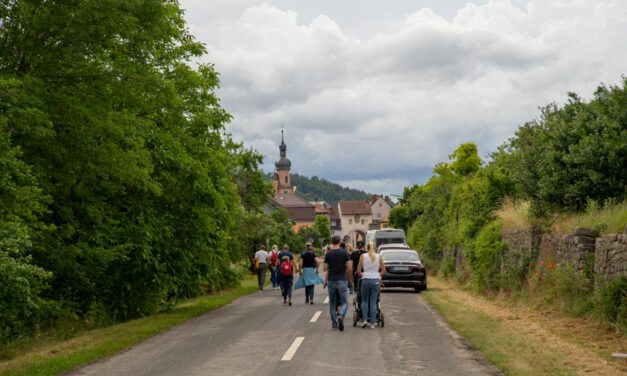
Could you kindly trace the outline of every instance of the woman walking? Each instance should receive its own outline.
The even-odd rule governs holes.
[[[374,324],[377,319],[377,302],[380,286],[381,274],[384,270],[383,260],[380,254],[376,254],[374,245],[371,241],[368,245],[368,253],[360,256],[357,271],[361,278],[361,295],[362,301],[361,306],[362,314],[364,321],[362,328],[368,326],[372,329],[375,328]]]
[[[305,304],[313,304],[314,290],[316,284],[322,284],[323,280],[318,276],[318,262],[311,243],[307,243],[305,252],[301,255],[299,265],[301,276],[293,288],[298,289],[304,287],[306,297]]]
[[[273,289],[279,289],[279,279],[278,275],[279,271],[279,267],[278,246],[273,244],[269,257],[269,261],[270,259],[269,265],[271,273],[271,281]]]
[[[292,293],[293,277],[294,269],[293,262],[287,255],[282,257],[282,262],[280,266],[280,270],[282,289],[282,293],[284,300],[284,305],[292,305],[291,298]]]

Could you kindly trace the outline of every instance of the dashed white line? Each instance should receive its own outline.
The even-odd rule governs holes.
[[[317,311],[313,316],[310,321],[312,323],[316,322],[320,316],[322,312],[323,311]]]
[[[327,304],[328,302],[329,304],[329,297],[327,296],[324,301],[323,303]]]
[[[281,359],[281,361],[290,361],[304,340],[305,337],[296,337],[296,338]]]

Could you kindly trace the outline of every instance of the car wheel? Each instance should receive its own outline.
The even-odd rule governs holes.
[[[414,288],[414,292],[416,293],[420,293],[422,291],[422,287],[420,286],[415,286]]]

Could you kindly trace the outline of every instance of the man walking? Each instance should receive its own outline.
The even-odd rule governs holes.
[[[328,287],[330,313],[332,322],[332,327],[337,328],[342,332],[344,329],[344,319],[346,316],[348,308],[347,300],[348,284],[348,279],[352,276],[351,263],[348,252],[340,247],[340,236],[334,235],[331,240],[332,244],[331,250],[326,254],[324,259],[325,283]],[[336,301],[338,292],[341,306],[339,316],[336,310]]]
[[[362,254],[366,253],[364,246],[364,242],[360,240],[356,242],[357,250],[353,251],[350,255],[352,266],[352,283],[357,294],[358,295],[357,299],[358,303],[361,301],[359,279],[360,280],[359,272],[358,267],[359,261]],[[364,317],[359,317],[360,325]],[[363,316],[363,310],[362,313]]]
[[[265,246],[261,244],[260,250],[255,253],[255,259],[259,262],[258,277],[258,281],[259,289],[262,290],[264,286],[266,277],[266,270],[268,258],[268,254],[265,250]]]

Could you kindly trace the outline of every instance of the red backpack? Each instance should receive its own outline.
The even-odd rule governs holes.
[[[284,276],[288,277],[289,276],[293,276],[293,267],[291,261],[287,260],[289,261],[283,261],[281,264],[281,275]]]
[[[270,264],[274,267],[278,266],[277,265],[278,259],[278,252],[273,252],[271,253]]]

